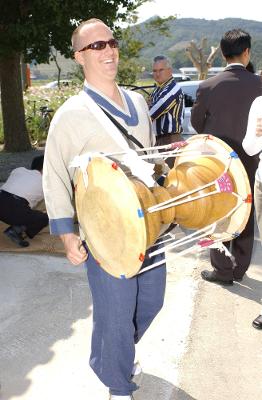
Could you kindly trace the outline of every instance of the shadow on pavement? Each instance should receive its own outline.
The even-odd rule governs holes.
[[[183,390],[175,386],[171,383],[165,380],[155,376],[143,373],[142,372],[141,377],[137,377],[135,380],[140,387],[139,391],[134,392],[134,400],[143,400],[147,399],[154,400],[198,400],[191,396]]]
[[[261,243],[258,239],[254,239],[254,244],[252,258],[250,266],[241,282],[234,282],[234,285],[230,287],[223,287],[228,291],[244,298],[249,299],[260,304],[261,304],[262,292],[262,266],[261,268],[262,262],[262,248]]]
[[[0,302],[1,306],[0,317],[0,370],[1,392],[0,398],[5,400],[24,395],[31,385],[33,380],[31,374],[33,370],[37,371],[37,367],[53,362],[62,351],[55,348],[68,340],[73,334],[75,330],[75,325],[80,320],[86,319],[91,313],[90,307],[91,302],[86,275],[86,271],[69,266],[66,262],[57,257],[45,257],[35,256],[6,254],[1,256],[0,269]]]
[[[262,281],[245,276],[242,282],[235,282],[233,286],[232,287],[228,287],[224,286],[224,289],[226,289],[235,294],[244,298],[246,298],[258,303],[261,304],[262,292]]]

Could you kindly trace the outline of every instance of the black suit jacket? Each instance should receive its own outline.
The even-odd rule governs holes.
[[[192,125],[198,133],[204,133],[211,134],[222,139],[232,147],[237,152],[247,171],[252,185],[254,178],[255,170],[257,166],[257,158],[247,156],[242,147],[242,142],[246,132],[249,110],[252,103],[255,98],[262,95],[262,81],[260,77],[251,73],[242,65],[233,65],[227,67],[224,71],[213,77],[206,80],[201,83],[197,92],[196,100],[191,111],[191,121]]]

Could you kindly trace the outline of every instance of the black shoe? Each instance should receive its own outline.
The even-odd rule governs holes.
[[[246,277],[246,273],[243,273],[245,274],[240,277],[236,276],[233,274],[233,280],[237,282],[243,282],[241,281],[245,278],[243,277]]]
[[[242,282],[243,278],[244,277],[238,278],[234,277],[233,280],[237,282]]]
[[[12,227],[8,227],[4,232],[5,235],[15,243],[21,247],[28,247],[30,243],[23,239],[22,233],[17,233],[17,231]]]
[[[259,315],[252,323],[253,327],[257,329],[262,329],[262,315]]]
[[[233,285],[233,280],[224,280],[218,277],[216,272],[214,271],[209,271],[205,270],[201,272],[201,275],[203,279],[209,282],[211,282],[224,285]]]
[[[26,226],[22,225],[12,225],[11,228],[17,232],[15,233],[22,234],[22,236],[25,235]]]

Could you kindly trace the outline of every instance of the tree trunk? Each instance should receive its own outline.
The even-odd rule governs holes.
[[[56,50],[54,55],[54,53],[52,47],[51,49],[51,53],[53,60],[55,63],[58,70],[58,75],[57,79],[58,83],[58,87],[60,90],[60,81],[61,73],[61,69],[57,61],[57,52]]]
[[[201,42],[201,46],[197,47],[196,43],[192,40],[189,44],[189,45],[186,49],[186,53],[189,58],[198,72],[198,80],[205,80],[207,77],[209,68],[211,68],[215,57],[219,49],[219,47],[211,47],[211,51],[208,57],[204,55],[204,49],[206,48],[207,40],[206,38],[203,38]]]
[[[17,152],[30,150],[31,146],[25,123],[25,113],[24,109],[22,85],[21,78],[20,55],[19,53],[13,53],[9,58],[0,58],[0,74],[1,96],[2,113],[3,117],[4,139],[4,150],[10,152]]]

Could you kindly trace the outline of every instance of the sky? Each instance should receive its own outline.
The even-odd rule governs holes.
[[[138,9],[139,23],[155,15],[159,15],[161,17],[167,17],[171,15],[177,15],[177,18],[202,18],[210,20],[214,20],[228,18],[240,18],[258,21],[262,21],[261,0],[244,1],[236,0],[178,0],[180,1],[172,0],[154,0],[143,5]]]

